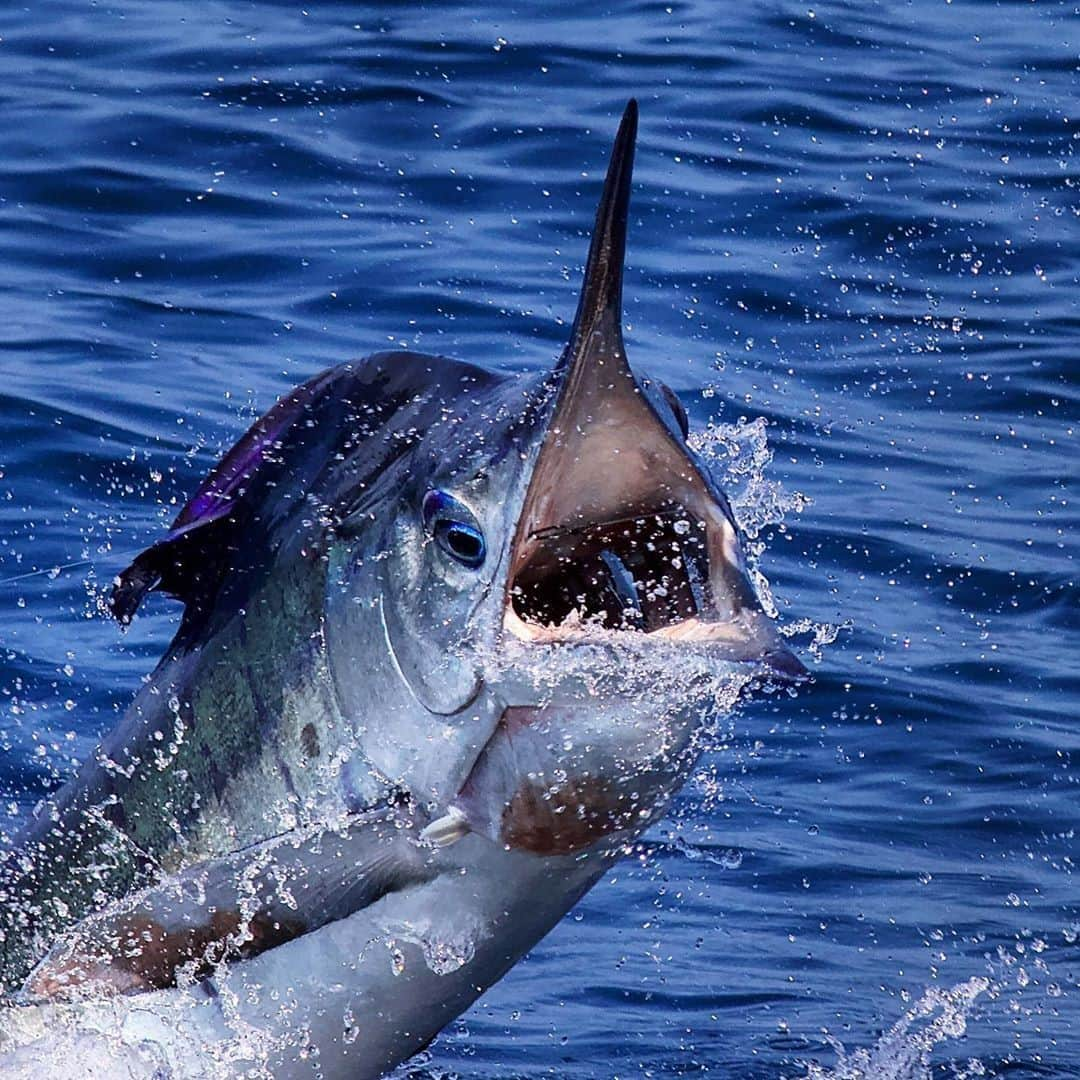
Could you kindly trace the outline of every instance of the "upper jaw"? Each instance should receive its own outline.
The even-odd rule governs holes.
[[[722,660],[760,664],[787,680],[804,678],[808,672],[781,642],[774,622],[764,612],[748,577],[737,530],[725,501],[649,399],[649,389],[617,370],[595,395],[577,396],[573,416],[560,408],[553,417],[529,482],[509,560],[501,626],[504,636],[533,646],[593,642],[680,643]]]
[[[724,499],[692,457],[669,399],[656,386],[638,378],[628,363],[622,332],[622,284],[638,106],[631,100],[620,123],[599,204],[577,310],[568,344],[552,375],[549,417],[543,426],[510,553],[501,625],[506,636],[530,643],[562,643],[627,631],[654,641],[694,642],[742,660],[762,661],[787,674],[805,670],[779,643],[746,573],[735,523]]]

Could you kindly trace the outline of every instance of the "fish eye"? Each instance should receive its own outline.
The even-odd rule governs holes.
[[[486,543],[484,535],[471,511],[462,503],[446,492],[434,490],[425,495],[422,506],[422,515],[425,528],[442,550],[465,566],[475,570],[482,565],[486,557]]]

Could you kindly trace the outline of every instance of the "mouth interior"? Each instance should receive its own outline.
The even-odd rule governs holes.
[[[751,657],[762,643],[761,609],[744,569],[734,522],[680,441],[645,397],[648,387],[637,384],[619,352],[600,347],[579,363],[567,378],[530,480],[513,546],[504,617],[504,629],[520,639],[539,643],[574,639],[599,631],[634,631],[647,636],[727,643],[729,655]]]
[[[511,610],[524,627],[550,631],[574,622],[604,629],[661,633],[693,620],[709,618],[714,610],[710,580],[707,526],[681,504],[655,511],[572,527],[551,527],[530,535],[529,555],[515,574],[509,597]]]

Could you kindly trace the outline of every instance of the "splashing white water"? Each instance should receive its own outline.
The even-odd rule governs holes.
[[[688,441],[690,446],[708,466],[716,481],[728,495],[739,525],[749,538],[756,539],[765,528],[782,522],[789,513],[801,513],[811,502],[802,493],[786,491],[781,483],[766,474],[774,455],[768,444],[766,419],[760,417],[752,420],[741,418],[734,424],[719,424],[711,422],[703,429],[692,432]]]
[[[786,491],[780,482],[766,475],[774,455],[767,442],[767,422],[761,417],[749,421],[741,417],[736,424],[709,423],[704,429],[692,432],[688,443],[704,462],[717,483],[728,496],[735,517],[746,538],[746,552],[750,574],[764,608],[774,619],[778,613],[768,581],[758,565],[766,546],[761,534],[768,528],[781,525],[788,515],[801,513],[811,502],[802,493]]]
[[[969,1016],[977,1000],[991,989],[991,980],[976,976],[949,989],[931,988],[871,1047],[848,1051],[839,1040],[827,1035],[826,1039],[837,1055],[837,1062],[831,1069],[811,1063],[800,1080],[931,1080],[930,1059],[935,1048],[946,1041],[959,1039],[966,1033]],[[958,1080],[984,1075],[984,1068],[973,1058],[955,1074]]]

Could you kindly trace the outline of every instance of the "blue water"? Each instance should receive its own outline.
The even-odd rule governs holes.
[[[517,368],[549,365],[563,343],[609,142],[626,97],[639,96],[642,116],[626,296],[630,358],[679,390],[696,425],[764,416],[774,458],[765,475],[810,503],[768,530],[762,564],[785,618],[841,627],[799,698],[764,700],[735,716],[733,737],[708,754],[672,814],[532,955],[434,1044],[418,1075],[433,1077],[855,1076],[861,1047],[868,1077],[917,1078],[925,1055],[939,1076],[1080,1077],[1080,820],[1076,473],[1080,270],[1080,20],[1073,4],[973,2],[630,3],[607,9],[495,5],[52,0],[0,11],[0,774],[8,832],[114,721],[176,627],[176,607],[157,600],[126,636],[97,612],[97,599],[132,553],[159,532],[219,453],[278,394],[323,366],[395,344]],[[944,991],[989,979],[974,1003],[954,1010],[956,1040],[889,1030],[928,992]]]

